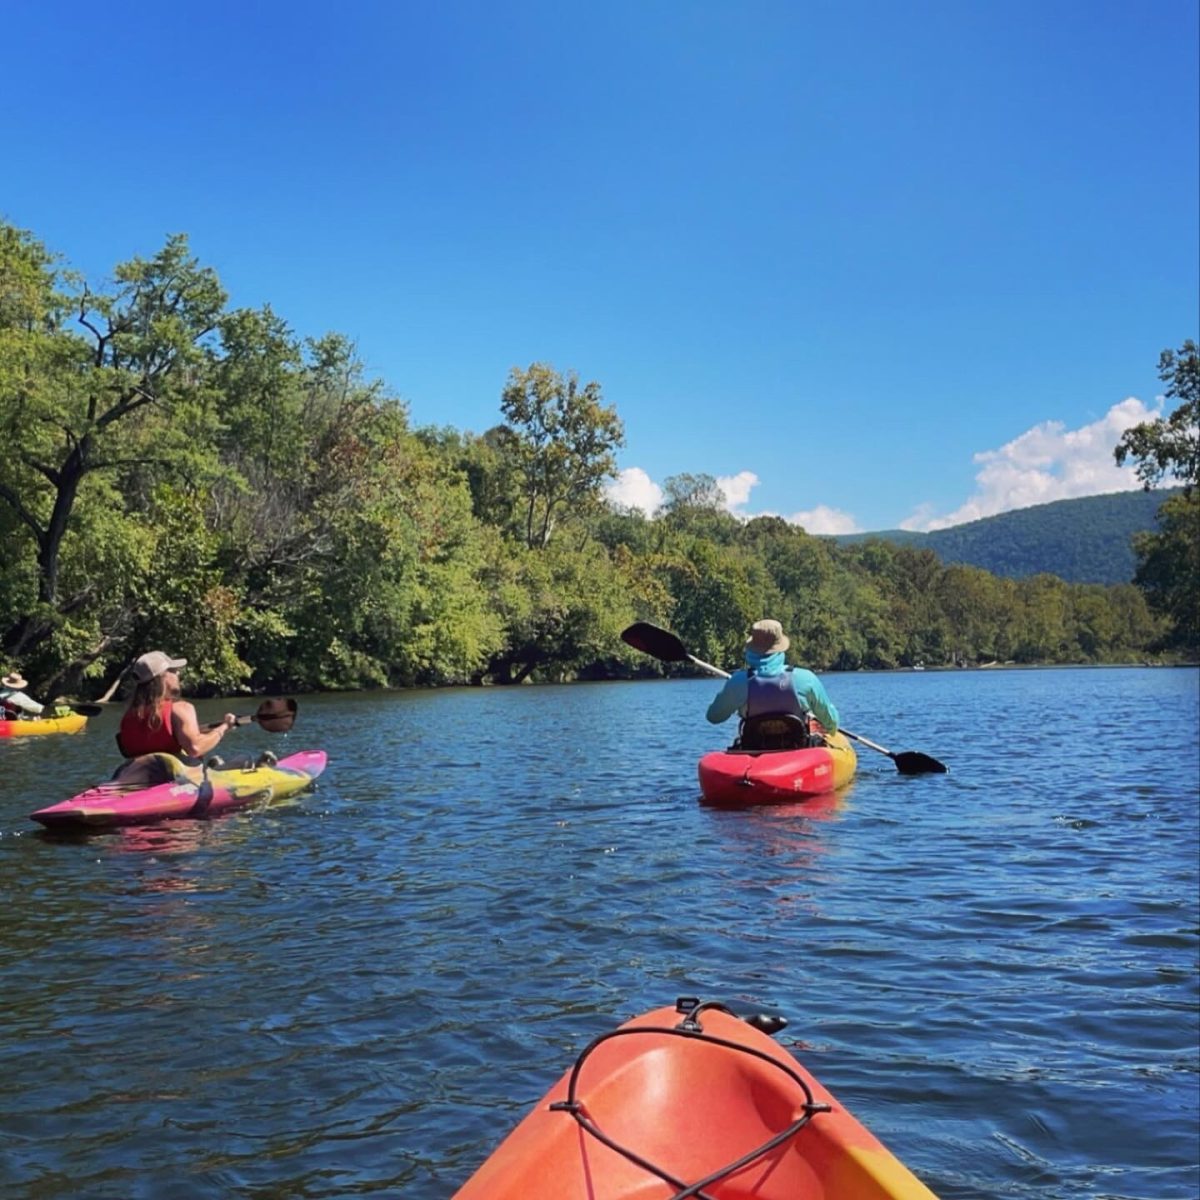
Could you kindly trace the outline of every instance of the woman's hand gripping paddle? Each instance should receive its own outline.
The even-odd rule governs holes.
[[[295,721],[298,707],[294,698],[264,700],[255,713],[237,715],[235,725],[242,726],[256,721],[264,731],[274,733],[285,733],[291,729]],[[219,727],[220,723],[205,726],[206,731]]]

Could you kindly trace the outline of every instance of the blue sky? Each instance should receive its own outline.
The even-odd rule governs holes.
[[[409,403],[413,422],[481,431],[496,423],[507,371],[540,360],[599,383],[627,426],[618,496],[647,504],[668,475],[705,472],[722,480],[734,511],[792,516],[816,532],[939,525],[1046,500],[1137,486],[1110,458],[1122,428],[1156,410],[1158,352],[1199,334],[1200,312],[1198,7],[1194,0],[844,0],[838,3],[383,3],[116,3],[103,10],[69,1],[8,7],[0,88],[0,215],[33,232],[94,280],[181,230],[242,306],[269,304],[301,334],[348,333],[370,369]]]

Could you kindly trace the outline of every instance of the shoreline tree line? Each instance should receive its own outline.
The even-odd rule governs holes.
[[[1164,353],[1159,372],[1180,406],[1170,417],[1127,432],[1114,454],[1134,461],[1147,488],[1173,475],[1188,485],[1165,504],[1159,533],[1141,537],[1136,581],[1117,585],[1068,584],[1050,574],[1012,581],[969,566],[943,564],[932,551],[872,541],[840,546],[772,516],[743,520],[726,512],[716,480],[704,475],[674,475],[658,514],[616,510],[603,499],[624,436],[621,420],[596,384],[541,363],[513,369],[500,392],[498,424],[481,434],[411,424],[405,404],[365,372],[346,336],[298,337],[271,307],[233,310],[215,272],[195,259],[184,235],[171,236],[154,256],[122,262],[102,288],[71,271],[34,234],[0,221],[0,642],[0,656],[46,695],[109,696],[135,656],[156,645],[189,658],[189,679],[198,691],[342,689],[641,676],[667,670],[623,647],[618,632],[636,618],[668,625],[708,662],[737,661],[747,625],[769,612],[790,630],[797,659],[821,671],[1017,662],[1194,661],[1200,650],[1197,616],[1197,417],[1200,377],[1195,343]]]

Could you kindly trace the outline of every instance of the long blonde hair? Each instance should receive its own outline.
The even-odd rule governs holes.
[[[137,683],[129,704],[129,710],[151,728],[159,728],[163,723],[162,706],[165,701],[172,701],[179,698],[180,692],[178,688],[168,687],[165,672],[146,681]]]

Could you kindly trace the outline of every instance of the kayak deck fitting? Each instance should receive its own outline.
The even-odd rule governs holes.
[[[840,1104],[787,1050],[766,1034],[787,1023],[780,1018],[742,1020],[719,1004],[682,997],[675,1006],[648,1012],[593,1040],[573,1065],[455,1195],[454,1200],[860,1200],[936,1200],[933,1193]]]

